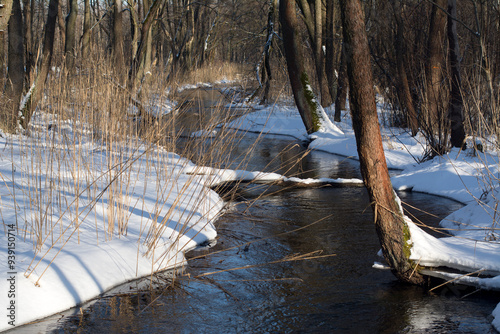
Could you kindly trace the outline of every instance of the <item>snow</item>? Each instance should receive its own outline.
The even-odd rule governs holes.
[[[421,134],[413,137],[404,129],[389,128],[382,125],[381,129],[387,164],[390,169],[397,169],[401,172],[391,178],[393,186],[396,190],[411,190],[446,197],[463,203],[465,206],[444,219],[440,224],[449,229],[456,237],[436,238],[426,233],[408,218],[407,223],[411,232],[412,251],[410,259],[421,265],[434,267],[442,266],[465,271],[490,275],[493,278],[482,278],[441,272],[443,278],[487,289],[500,289],[500,267],[499,218],[497,213],[498,199],[499,158],[496,150],[492,147],[486,154],[473,149],[472,141],[468,139],[468,149],[464,151],[453,149],[445,156],[419,163],[425,155],[425,141]],[[243,129],[256,132],[262,129],[266,133],[281,134],[291,136],[301,140],[311,140],[310,148],[348,157],[358,159],[355,137],[348,111],[343,115],[342,122],[324,126],[319,132],[307,136],[301,120],[295,108],[279,105],[274,105],[257,111],[247,116]],[[493,325],[500,331],[500,304],[493,312]],[[384,107],[378,103],[379,119],[383,119]],[[375,263],[373,268],[386,269],[385,264]]]
[[[161,148],[137,142],[118,143],[112,148],[93,139],[92,130],[75,121],[60,122],[49,130],[48,124],[54,123],[52,115],[38,114],[33,117],[32,137],[0,134],[0,211],[4,232],[0,237],[1,291],[3,308],[15,302],[15,325],[20,325],[64,310],[91,299],[115,286],[160,270],[182,266],[185,262],[184,252],[217,237],[213,222],[224,209],[224,202],[210,187],[224,182],[235,181],[315,183],[362,183],[355,179],[308,179],[288,178],[280,174],[255,171],[217,169],[200,166]],[[391,179],[396,190],[411,190],[448,197],[467,204],[444,220],[441,225],[452,230],[456,237],[436,238],[429,235],[408,219],[412,243],[411,259],[422,265],[436,267],[440,266],[487,274],[491,278],[480,278],[443,272],[443,277],[489,289],[500,289],[500,248],[496,210],[498,202],[498,154],[492,148],[484,154],[470,149],[465,151],[453,150],[448,154],[423,163],[417,163],[425,154],[425,141],[421,136],[411,137],[406,130],[381,127],[388,167],[400,170]],[[325,122],[320,131],[308,136],[295,106],[280,104],[258,109],[227,126],[242,130],[285,135],[310,142],[310,148],[357,159],[356,144],[348,113],[344,114],[340,123]],[[493,312],[493,325],[500,330],[500,305]],[[8,318],[0,323],[0,331],[11,328]],[[172,109],[170,105],[158,106],[159,114]],[[36,247],[36,238],[44,237],[41,247]],[[17,224],[18,230],[9,229],[9,224]],[[385,264],[375,263],[375,268],[385,268]],[[118,178],[125,187],[116,188]],[[9,259],[9,248],[16,253]],[[201,131],[192,136],[208,135]],[[15,297],[4,292],[15,291]],[[381,116],[386,111],[379,105]],[[330,109],[325,109],[325,115],[332,113]]]

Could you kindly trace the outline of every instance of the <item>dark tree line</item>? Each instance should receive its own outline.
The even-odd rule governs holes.
[[[3,84],[2,122],[15,123],[19,107],[23,109],[22,125],[27,123],[41,93],[50,66],[63,67],[66,74],[77,75],[96,62],[107,61],[116,82],[126,88],[134,98],[144,85],[150,84],[151,77],[148,73],[163,71],[173,83],[178,77],[202,67],[227,62],[236,62],[257,68],[256,92],[262,103],[272,102],[274,80],[282,77],[285,46],[281,39],[284,29],[278,19],[277,0],[216,0],[198,1],[176,0],[139,0],[99,2],[95,0],[46,2],[38,0],[3,0],[0,42],[1,77]],[[500,11],[498,2],[479,0],[462,1],[450,0],[388,0],[384,1],[362,1],[376,92],[395,109],[391,124],[408,127],[413,135],[423,133],[433,149],[430,155],[444,153],[451,146],[462,146],[465,135],[498,134],[500,66]],[[293,9],[297,18],[296,39],[303,47],[302,65],[321,105],[325,107],[335,102],[335,120],[339,121],[345,107],[348,88],[347,63],[350,57],[343,32],[340,0],[294,0]],[[25,106],[20,106],[21,97],[32,89],[32,97]]]

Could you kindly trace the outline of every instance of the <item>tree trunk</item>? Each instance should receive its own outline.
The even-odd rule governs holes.
[[[5,44],[9,20],[11,15],[12,10],[13,0],[3,0],[0,4],[0,77],[4,78],[6,68],[5,59],[4,54],[5,56]]]
[[[323,28],[322,11],[322,0],[316,0],[309,1],[305,0],[298,0],[297,2],[302,13],[302,17],[306,26],[311,45],[320,94],[321,94],[321,105],[326,106],[330,105],[332,101],[325,76],[324,56],[322,46],[322,32]]]
[[[13,0],[3,0],[1,4],[0,5],[0,34],[5,33],[7,30],[8,24],[11,14],[13,4]]]
[[[449,57],[451,72],[451,92],[448,117],[449,117],[451,130],[450,142],[453,147],[463,147],[465,139],[462,93],[460,67],[460,55],[457,32],[456,21],[453,19],[457,17],[456,4],[457,6],[457,0],[448,0],[448,12],[451,17],[448,17],[448,22],[447,29],[449,45]]]
[[[78,12],[78,5],[77,0],[69,0],[69,13],[66,18],[65,53],[65,57],[66,67],[68,71],[72,72],[75,60],[76,52],[76,24]]]
[[[394,12],[394,16],[397,24],[397,29],[395,41],[396,58],[396,62],[398,75],[397,90],[401,111],[405,114],[408,121],[408,125],[411,131],[412,136],[416,136],[418,132],[418,116],[415,110],[406,72],[409,67],[405,60],[406,46],[404,35],[404,23],[402,20],[402,16],[401,7],[399,1],[401,0],[391,0]]]
[[[134,1],[135,2],[129,4],[130,14],[131,36],[132,36],[131,47],[131,51],[130,56],[132,60],[136,54],[140,37],[139,18],[139,16],[135,7],[136,2]]]
[[[327,1],[326,6],[326,39],[325,46],[326,44],[325,67],[325,72],[328,84],[329,93],[332,99],[336,94],[335,83],[336,85],[335,74],[335,31],[336,33],[335,24],[335,1]]]
[[[328,82],[325,78],[325,58],[323,48],[323,37],[322,0],[315,0],[315,8],[314,12],[315,14],[314,18],[315,22],[315,36],[314,40],[315,52],[315,60],[318,83],[321,95],[321,104],[324,108],[332,104],[332,100],[330,94],[327,82]]]
[[[34,110],[42,96],[43,91],[46,79],[49,71],[53,53],[53,49],[55,37],[55,30],[57,21],[57,17],[59,5],[59,0],[50,0],[46,23],[45,26],[45,30],[42,55],[42,60],[40,68],[29,96],[24,106],[22,106],[20,123],[23,128],[27,129],[29,123]]]
[[[429,31],[427,55],[426,82],[427,111],[428,115],[426,125],[431,128],[434,135],[441,125],[443,106],[440,92],[442,84],[443,64],[444,60],[443,49],[447,15],[439,8],[446,8],[447,4],[447,0],[436,0],[432,7],[431,19]]]
[[[138,48],[133,60],[129,73],[129,89],[133,90],[138,87],[139,83],[142,82],[145,73],[144,69],[146,63],[146,59],[148,55],[148,36],[151,32],[151,28],[157,13],[160,7],[164,0],[154,0],[148,11],[144,10],[147,15],[143,21],[141,29],[141,40]]]
[[[84,21],[83,25],[82,46],[82,58],[86,60],[87,60],[90,55],[91,32],[91,24],[92,26],[91,19],[90,4],[90,0],[84,0]]]
[[[33,30],[34,2],[30,0],[23,0],[24,34],[24,41],[25,63],[25,87],[30,87],[33,81],[34,73],[35,61],[33,51]]]
[[[334,121],[339,122],[341,121],[341,111],[346,109],[346,104],[347,94],[349,83],[347,75],[347,63],[345,45],[344,41],[342,45],[341,55],[341,59],[339,69],[338,79],[337,92],[335,102],[335,106]]]
[[[415,270],[415,265],[409,261],[409,232],[404,220],[402,211],[390,181],[383,148],[376,108],[369,49],[364,22],[364,14],[359,0],[340,0],[343,26],[344,42],[346,46],[348,75],[349,79],[350,104],[362,175],[375,213],[375,224],[385,258],[396,277],[403,281],[418,284],[423,284],[423,277]]]
[[[324,116],[322,110],[315,97],[311,87],[307,73],[305,70],[302,52],[302,45],[297,28],[298,24],[297,20],[294,0],[281,0],[279,6],[280,18],[283,34],[283,39],[285,54],[290,81],[296,105],[306,128],[308,134],[312,134],[320,129],[324,121]]]
[[[24,57],[23,20],[21,6],[19,0],[13,0],[12,13],[8,25],[8,68],[6,88],[5,94],[8,99],[8,109],[9,115],[7,122],[9,130],[14,130],[16,125],[18,112],[24,85]]]
[[[270,88],[272,77],[270,62],[270,51],[274,34],[274,28],[275,12],[277,4],[277,0],[270,0],[269,3],[267,30],[266,43],[264,47],[263,58],[264,56],[264,66],[262,70],[261,84],[264,84],[264,92],[262,98],[260,102],[261,105],[269,103],[269,96]]]
[[[114,16],[113,31],[113,35],[112,56],[113,62],[115,69],[115,73],[118,77],[121,84],[125,78],[124,73],[125,68],[124,55],[124,42],[123,25],[122,4],[121,0],[115,0],[114,5],[113,18]]]

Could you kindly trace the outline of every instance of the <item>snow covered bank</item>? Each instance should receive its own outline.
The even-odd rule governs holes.
[[[444,157],[437,157],[429,161],[418,163],[424,155],[426,150],[424,137],[418,135],[412,138],[406,130],[385,127],[382,123],[381,128],[388,168],[400,169],[402,172],[390,178],[396,190],[412,190],[450,198],[466,204],[466,206],[447,217],[440,223],[457,236],[437,239],[425,233],[413,223],[409,222],[413,241],[412,259],[422,265],[434,267],[440,266],[492,275],[492,278],[480,278],[455,274],[442,273],[444,278],[488,289],[500,289],[500,230],[498,210],[498,192],[499,164],[498,151],[493,147],[485,153],[475,151],[469,143],[469,149],[465,151],[454,149]],[[262,128],[264,132],[292,136],[298,139],[313,139],[309,148],[319,150],[358,159],[356,144],[349,113],[344,113],[341,123],[335,123],[335,131],[318,132],[308,137],[296,108],[277,105],[259,110],[248,116],[241,129],[258,132]],[[495,317],[494,325],[500,331],[500,305],[492,312]],[[384,108],[379,104],[379,119],[384,119]]]
[[[186,168],[191,171],[196,167],[191,162],[157,147],[140,145],[115,147],[104,147],[92,141],[92,137],[75,133],[73,123],[69,122],[56,131],[34,132],[32,137],[2,135],[0,139],[0,188],[1,216],[4,232],[0,236],[0,252],[1,274],[0,278],[1,304],[8,314],[0,323],[0,330],[6,330],[67,309],[93,298],[119,284],[163,270],[184,265],[184,252],[202,243],[215,239],[217,233],[212,223],[223,208],[223,203],[217,194],[205,186],[206,177],[185,173]]]

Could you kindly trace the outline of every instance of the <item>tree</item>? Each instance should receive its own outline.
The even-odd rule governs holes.
[[[325,53],[325,72],[328,83],[328,87],[330,95],[332,99],[336,96],[336,92],[335,85],[340,81],[335,79],[335,71],[336,61],[335,57],[336,53],[335,51],[336,47],[336,20],[335,1],[326,1],[326,15],[325,19],[326,23],[325,36],[326,39],[325,44],[326,48]],[[340,114],[337,120],[336,116],[334,121],[340,121]]]
[[[124,46],[123,22],[122,7],[122,0],[115,0],[113,8],[113,39],[112,54],[115,71],[121,82],[125,77],[123,74],[125,69]]]
[[[78,13],[78,5],[77,0],[69,0],[69,13],[66,18],[65,51],[66,62],[66,66],[69,71],[73,70],[74,61],[76,56],[76,24]]]
[[[24,52],[23,29],[23,22],[21,6],[19,0],[13,0],[12,13],[10,17],[8,28],[8,67],[7,80],[5,94],[8,100],[8,111],[9,115],[7,124],[12,129],[14,129],[16,121],[23,90],[24,78]]]
[[[341,121],[341,111],[346,109],[346,103],[348,88],[347,67],[347,63],[345,47],[345,43],[342,43],[341,59],[339,67],[337,90],[335,101],[335,106],[334,121],[339,122]]]
[[[32,88],[31,89],[25,105],[22,106],[20,123],[23,128],[27,129],[33,113],[42,96],[43,91],[50,67],[52,59],[54,47],[55,33],[59,3],[59,0],[50,0],[45,27],[42,55],[42,61],[39,70]]]
[[[413,136],[417,134],[419,126],[417,113],[414,107],[406,71],[408,68],[405,55],[406,51],[406,42],[404,36],[404,23],[402,19],[402,14],[400,0],[391,0],[392,5],[397,27],[396,37],[394,41],[396,53],[396,62],[398,78],[396,86],[401,111],[405,114],[408,121],[408,125]]]
[[[448,0],[448,11],[450,15],[448,18],[447,30],[449,45],[449,58],[451,73],[451,87],[449,108],[448,115],[450,122],[451,135],[450,140],[451,145],[455,147],[461,147],[464,145],[465,137],[463,109],[462,89],[460,69],[460,55],[456,23],[455,19],[457,15],[456,6],[456,0]]]
[[[425,126],[428,130],[427,138],[432,140],[431,145],[437,154],[441,154],[445,152],[445,147],[447,131],[444,122],[445,121],[442,88],[444,53],[443,54],[444,41],[447,18],[446,14],[442,9],[447,7],[447,0],[436,0],[432,6],[431,19],[428,37],[427,56],[426,79],[427,117]],[[439,136],[437,142],[433,141],[435,135]]]
[[[273,38],[275,34],[274,25],[275,17],[275,13],[277,5],[277,0],[269,0],[269,6],[267,26],[266,42],[264,46],[263,56],[263,60],[264,66],[262,69],[260,81],[260,87],[256,93],[258,93],[262,87],[262,84],[264,84],[264,92],[260,102],[260,104],[267,104],[269,100],[270,84],[271,86],[272,74],[270,60],[270,51],[272,44]],[[260,67],[260,62],[257,66],[257,71]]]
[[[321,96],[321,105],[326,107],[332,103],[331,97],[325,76],[325,60],[323,48],[323,19],[322,0],[297,0],[297,2],[301,11],[304,22],[306,26],[313,51],[313,55],[318,83]]]
[[[82,57],[85,59],[89,57],[90,53],[91,31],[91,21],[90,4],[90,0],[84,0],[84,21],[83,25],[82,46]]]
[[[279,5],[280,19],[283,32],[283,39],[285,54],[290,82],[294,97],[295,102],[305,126],[308,134],[310,134],[318,131],[326,120],[321,108],[315,97],[311,87],[308,75],[305,69],[302,51],[302,45],[297,28],[298,24],[296,15],[295,4],[294,0],[281,0]]]
[[[0,33],[4,33],[7,29],[8,25],[8,21],[9,21],[12,9],[13,4],[13,0],[7,0],[2,2],[0,5]]]
[[[340,0],[343,28],[344,42],[346,47],[349,84],[350,105],[362,175],[375,215],[375,224],[384,256],[396,277],[403,281],[421,285],[425,281],[415,268],[415,264],[409,261],[409,232],[404,220],[403,213],[391,184],[383,148],[376,108],[369,49],[364,20],[364,14],[359,0]]]
[[[5,51],[4,47],[5,43],[5,33],[7,32],[8,24],[11,15],[13,0],[7,0],[0,3],[0,67],[1,65],[0,72],[0,76],[4,76],[4,68],[5,68],[4,64],[5,60],[4,57]]]

